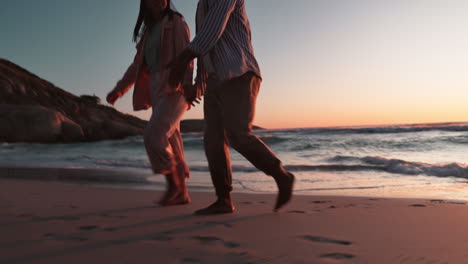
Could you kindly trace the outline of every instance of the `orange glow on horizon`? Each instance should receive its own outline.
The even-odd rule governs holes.
[[[269,116],[264,116],[257,118],[255,124],[267,128],[275,129],[288,128],[323,127],[358,126],[398,125],[407,124],[447,123],[448,122],[468,122],[468,106],[463,109],[446,109],[443,111],[438,111],[434,108],[430,109],[389,109],[385,110],[369,109],[350,109],[347,111],[330,111],[328,108],[327,111],[316,111],[298,112],[301,114],[276,113]]]
[[[461,107],[445,108],[441,110],[429,107],[417,109],[400,108],[396,107],[391,109],[373,109],[367,108],[343,110],[345,109],[312,109],[301,111],[297,111],[297,109],[290,109],[290,111],[283,109],[279,109],[270,112],[264,111],[258,111],[255,119],[254,124],[268,129],[297,128],[322,127],[361,126],[395,125],[414,124],[444,123],[453,122],[468,122],[468,107]],[[201,107],[198,109],[191,110],[185,115],[184,119],[202,119],[203,115]],[[147,120],[151,114],[151,110],[129,113]]]

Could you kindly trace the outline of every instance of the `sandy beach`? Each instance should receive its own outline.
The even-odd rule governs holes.
[[[468,206],[463,202],[444,200],[394,199],[350,197],[295,196],[293,202],[279,213],[272,213],[275,194],[234,194],[237,211],[231,215],[207,216],[194,216],[193,211],[209,204],[215,198],[211,192],[191,192],[193,203],[186,206],[162,208],[154,204],[162,192],[130,190],[26,180],[0,179],[0,263],[199,263],[412,263],[468,263],[468,253],[465,248],[468,243]]]

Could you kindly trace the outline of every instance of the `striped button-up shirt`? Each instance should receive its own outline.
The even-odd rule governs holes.
[[[223,81],[238,77],[248,72],[252,72],[261,77],[260,69],[254,54],[251,38],[251,30],[245,7],[245,0],[199,0],[197,11],[197,35],[187,47],[198,56],[198,66],[197,83],[205,87],[208,74],[215,74],[216,79]]]

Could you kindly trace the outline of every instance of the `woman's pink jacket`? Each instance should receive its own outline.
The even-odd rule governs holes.
[[[193,71],[193,62],[191,62],[187,70],[184,78],[177,87],[172,87],[169,83],[169,75],[170,71],[167,66],[173,59],[183,51],[190,42],[190,32],[185,20],[181,16],[174,14],[171,20],[167,16],[162,20],[161,41],[161,53],[160,57],[161,61],[160,80],[161,80],[159,90],[161,95],[174,93],[179,91],[183,91],[182,85],[192,85]],[[145,41],[147,36],[147,29],[136,46],[137,51],[134,60],[125,73],[122,79],[118,81],[113,91],[117,93],[121,98],[134,84],[133,101],[133,107],[135,111],[148,109],[152,106],[151,101],[151,77],[147,71],[144,56]]]

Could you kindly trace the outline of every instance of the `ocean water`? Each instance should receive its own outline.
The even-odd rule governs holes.
[[[255,132],[279,157],[287,169],[293,172],[297,178],[295,187],[296,193],[318,195],[346,195],[396,197],[420,197],[468,200],[468,123],[444,123],[442,124],[404,125],[369,127],[314,128],[276,130],[264,130]],[[138,136],[120,140],[73,144],[0,144],[0,167],[81,168],[92,168],[103,172],[98,176],[106,179],[101,182],[122,188],[164,189],[164,178],[160,175],[152,175],[143,144],[143,138]],[[212,190],[212,185],[203,148],[203,137],[201,133],[183,134],[186,159],[191,170],[189,185],[192,190]],[[235,151],[231,150],[233,177],[235,191],[248,192],[276,192],[276,187],[273,180],[256,169]],[[93,183],[88,177],[81,177],[78,173],[73,180]],[[118,176],[110,171],[119,171]]]

